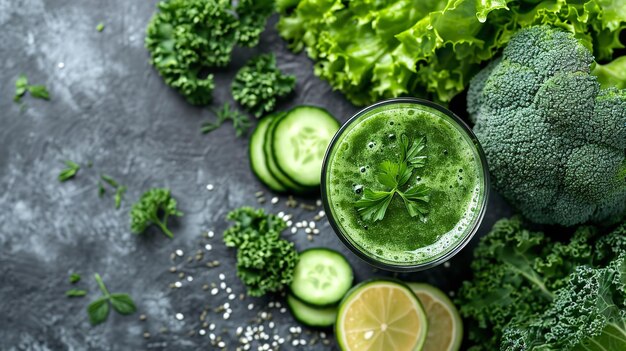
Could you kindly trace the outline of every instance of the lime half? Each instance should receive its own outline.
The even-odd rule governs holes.
[[[336,335],[338,343],[342,350],[349,351],[410,351],[421,350],[426,338],[428,327],[427,317],[421,304],[414,294],[406,285],[392,281],[382,280],[363,282],[356,286],[346,294],[339,308],[336,325]]]
[[[429,327],[425,344],[422,351],[459,351],[462,342],[463,332],[462,321],[456,308],[450,299],[440,290],[428,284],[412,283],[407,283],[421,302],[426,312]]]

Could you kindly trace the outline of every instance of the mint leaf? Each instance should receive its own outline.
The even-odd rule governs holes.
[[[373,191],[369,189],[365,189],[364,192],[363,197],[355,203],[357,210],[364,220],[372,220],[376,221],[381,220],[384,218],[386,211],[394,195],[394,191],[387,192],[383,191]]]
[[[107,297],[103,297],[94,301],[88,305],[87,309],[90,321],[94,325],[100,324],[106,320],[108,316],[109,312],[109,302]]]
[[[69,289],[71,290],[67,290],[65,294],[66,294],[67,297],[82,297],[86,295],[87,293],[87,291],[86,290],[78,289]]]
[[[69,282],[72,284],[74,284],[80,281],[81,280],[81,276],[80,275],[76,273],[72,273],[69,278]]]
[[[123,315],[128,315],[133,313],[136,311],[136,307],[132,299],[128,294],[115,293],[110,295],[110,301],[113,308],[119,313]]]

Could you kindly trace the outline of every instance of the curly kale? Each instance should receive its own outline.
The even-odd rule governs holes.
[[[527,229],[519,217],[498,221],[488,235],[481,239],[471,266],[474,279],[463,283],[456,302],[463,317],[468,320],[468,337],[472,343],[471,351],[504,350],[578,350],[589,344],[603,345],[608,350],[626,349],[626,281],[626,222],[604,237],[599,229],[587,226],[578,228],[568,243],[563,243],[551,240],[542,233]]]
[[[146,47],[151,53],[151,63],[159,72],[167,84],[180,92],[193,105],[205,105],[211,102],[214,87],[213,76],[210,72],[212,68],[225,66],[230,62],[232,50],[237,43],[248,46],[256,45],[259,36],[265,26],[265,21],[273,9],[273,3],[250,1],[241,1],[235,12],[230,0],[171,0],[158,2],[158,11],[149,23],[145,40]]]
[[[247,287],[250,296],[261,296],[269,292],[279,291],[285,286],[291,283],[295,267],[298,260],[298,254],[295,249],[294,244],[280,237],[280,232],[286,228],[286,223],[280,218],[271,214],[266,214],[263,209],[255,209],[248,207],[242,207],[231,212],[227,215],[227,219],[235,223],[223,233],[226,246],[238,248],[237,257],[237,275]]]
[[[269,292],[275,292],[280,290],[291,283],[296,264],[298,260],[298,255],[293,243],[270,234],[270,235],[261,234],[253,240],[247,240],[242,243],[237,253],[237,275],[247,287],[249,296],[261,296]]]
[[[229,247],[239,247],[245,242],[253,240],[260,236],[270,237],[274,239],[278,239],[281,233],[286,227],[285,221],[273,214],[266,214],[263,209],[255,209],[251,207],[242,207],[232,211],[227,216],[228,220],[235,223],[224,232],[224,243]]]
[[[589,221],[598,222],[618,222],[626,210],[626,91],[613,88],[601,89],[598,78],[590,74],[593,56],[572,34],[546,26],[537,26],[520,31],[512,38],[500,59],[493,62],[472,80],[467,98],[469,115],[476,123],[474,130],[485,151],[495,189],[500,193],[527,218],[537,223],[554,224],[569,226]]]
[[[177,209],[177,201],[171,197],[170,189],[154,188],[144,193],[138,201],[133,205],[130,213],[131,221],[131,231],[136,234],[142,234],[150,225],[155,225],[161,229],[164,234],[173,239],[173,233],[167,228],[167,221],[170,216],[181,216],[184,214]]]
[[[292,92],[295,86],[295,77],[291,75],[285,75],[277,68],[274,54],[264,54],[251,59],[247,64],[238,71],[231,86],[234,99],[250,112],[259,118],[264,114],[273,111],[276,105],[278,99],[287,95]]]

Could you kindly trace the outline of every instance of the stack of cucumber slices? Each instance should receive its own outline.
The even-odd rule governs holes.
[[[335,323],[338,309],[337,305],[352,286],[353,278],[353,272],[350,265],[343,255],[333,250],[322,248],[313,248],[301,252],[299,261],[295,269],[293,281],[290,286],[291,293],[287,296],[287,303],[294,317],[303,324],[314,327],[329,327]]]
[[[272,190],[278,192],[284,192],[305,193],[317,191],[320,185],[322,164],[328,145],[340,126],[338,121],[324,109],[312,106],[298,106],[289,111],[272,114],[261,119],[250,139],[249,150],[251,167],[255,175]]]

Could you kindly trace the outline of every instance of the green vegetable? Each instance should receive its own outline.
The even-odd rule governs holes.
[[[511,40],[500,59],[493,62],[473,79],[467,97],[470,116],[476,123],[474,130],[485,151],[495,189],[525,216],[533,222],[568,226],[589,221],[603,221],[614,222],[624,215],[626,206],[626,91],[613,88],[601,89],[596,78],[589,73],[593,59],[591,53],[570,34],[543,25],[519,31]]]
[[[232,92],[234,99],[250,112],[258,118],[274,110],[278,99],[287,95],[292,92],[295,86],[295,77],[290,75],[284,75],[276,65],[275,56],[272,54],[266,54],[260,55],[252,59],[238,71],[232,84]]]
[[[76,273],[72,273],[69,278],[69,282],[72,284],[74,284],[80,281],[81,280],[81,276],[80,275]]]
[[[171,197],[170,189],[158,188],[153,188],[144,193],[138,201],[133,205],[130,213],[131,219],[131,232],[138,234],[142,234],[150,225],[155,225],[161,229],[164,234],[170,238],[173,238],[173,233],[167,228],[167,221],[170,216],[176,216],[180,217],[184,214],[177,209],[177,201]]]
[[[220,110],[213,110],[217,118],[215,123],[211,122],[206,122],[202,124],[201,130],[203,134],[209,133],[217,129],[227,120],[231,120],[237,137],[245,135],[248,131],[251,126],[251,121],[246,115],[241,113],[237,110],[231,108],[229,103],[225,103]]]
[[[279,233],[287,226],[283,220],[273,215],[266,215],[262,209],[255,210],[249,207],[243,207],[229,213],[227,218],[236,223],[224,232],[224,242],[228,247],[238,247],[237,258],[237,275],[247,287],[249,296],[261,296],[269,292],[275,292],[280,290],[291,283],[298,259],[298,255],[293,243],[281,238]]]
[[[71,290],[67,290],[65,294],[66,294],[67,297],[81,297],[86,296],[87,292],[86,290],[80,289],[69,289]]]
[[[610,60],[614,49],[624,47],[619,41],[619,35],[626,26],[626,14],[622,0],[509,0],[487,1],[463,0],[400,0],[380,1],[358,0],[348,1],[326,0],[278,0],[277,4],[281,17],[278,27],[281,36],[288,41],[294,51],[306,49],[307,53],[315,62],[315,74],[328,81],[334,88],[343,92],[352,103],[359,105],[366,105],[387,98],[405,95],[431,97],[436,100],[447,102],[464,88],[483,62],[491,59],[500,52],[514,33],[523,28],[538,24],[548,24],[573,32],[601,60]]]
[[[459,292],[456,303],[460,308],[461,315],[468,320],[465,324],[469,329],[468,336],[472,343],[471,351],[512,350],[603,350],[626,350],[626,252],[626,222],[604,237],[598,229],[591,227],[579,227],[568,242],[564,243],[552,240],[541,232],[530,231],[518,217],[498,221],[489,234],[482,238],[475,252],[471,267],[473,274],[472,280],[464,282]]]
[[[102,32],[103,31],[105,27],[103,23],[99,23],[96,28],[96,29],[98,32]]]
[[[60,172],[58,176],[58,180],[61,182],[64,182],[68,180],[73,178],[76,175],[80,168],[80,166],[72,161],[69,160],[65,162],[65,163],[67,167]]]
[[[107,319],[110,309],[109,305],[111,305],[115,311],[123,315],[128,315],[132,314],[136,311],[136,307],[132,299],[128,294],[120,293],[115,293],[111,294],[107,289],[99,274],[97,272],[94,276],[103,295],[104,296],[90,303],[87,309],[90,321],[94,325],[102,323]]]
[[[15,90],[14,101],[19,102],[26,92],[30,93],[32,97],[47,100],[49,100],[49,93],[47,89],[44,85],[29,85],[27,77],[23,74],[17,78],[15,85]]]
[[[122,186],[114,179],[112,177],[105,174],[101,174],[101,180],[105,183],[117,190],[116,191],[114,197],[115,204],[115,208],[118,209],[120,208],[123,197],[127,189],[127,186]],[[98,183],[99,189],[99,197],[101,197],[106,193],[106,189],[101,181]]]
[[[249,207],[242,207],[228,213],[226,219],[235,223],[224,232],[223,239],[226,246],[231,247],[239,247],[245,242],[254,240],[259,236],[270,236],[276,239],[280,238],[280,233],[287,227],[285,221],[273,214],[266,214],[263,209],[256,209]]]
[[[151,63],[159,72],[167,84],[180,92],[193,105],[205,105],[211,102],[214,87],[213,76],[210,72],[212,68],[226,66],[230,61],[233,48],[238,41],[241,45],[251,46],[257,43],[259,34],[265,26],[265,20],[272,11],[274,5],[269,1],[241,1],[235,12],[229,0],[172,0],[158,2],[158,11],[148,25],[145,44],[151,55]]]
[[[429,212],[426,206],[430,198],[430,190],[425,184],[416,184],[403,191],[399,190],[408,183],[414,171],[425,166],[426,158],[422,153],[426,146],[426,141],[424,137],[415,142],[409,140],[409,138],[404,134],[400,138],[401,144],[401,153],[399,162],[385,161],[380,164],[377,179],[380,184],[390,189],[386,191],[364,189],[362,198],[355,203],[358,212],[364,220],[369,220],[378,221],[383,219],[389,205],[395,194],[397,194],[402,198],[409,213],[412,217],[419,216],[422,218]]]

